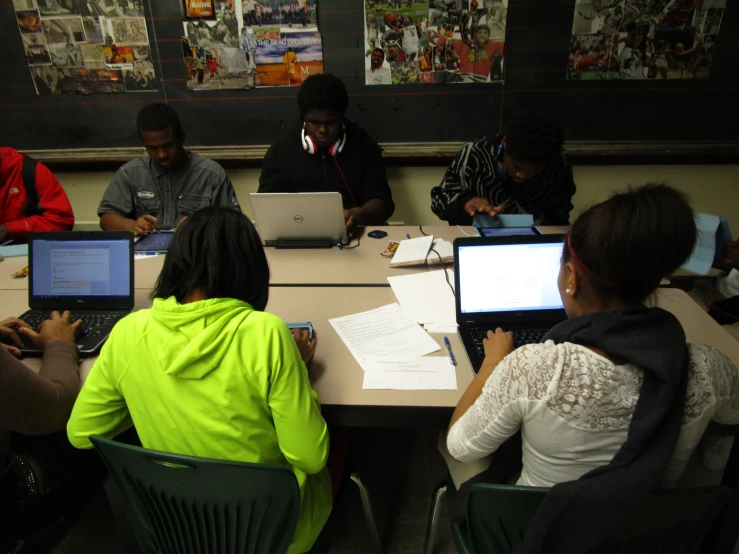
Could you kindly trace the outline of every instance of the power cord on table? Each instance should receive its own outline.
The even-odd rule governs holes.
[[[439,253],[432,247],[429,249],[436,254],[438,258],[444,272],[445,278],[448,285],[454,297],[456,298],[455,290],[451,283],[449,279],[447,270],[444,266],[443,260]],[[422,225],[419,225],[419,230],[423,236],[430,236],[423,231]]]
[[[355,245],[351,246],[343,246],[340,242],[336,244],[340,250],[351,249],[357,248],[360,244],[360,238],[358,235],[357,239],[357,243]]]

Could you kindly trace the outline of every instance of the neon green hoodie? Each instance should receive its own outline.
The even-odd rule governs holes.
[[[330,478],[325,467],[329,446],[327,427],[321,415],[319,403],[296,345],[285,323],[272,314],[256,311],[247,303],[231,299],[214,299],[181,305],[173,297],[165,300],[155,299],[152,309],[136,311],[116,325],[91,371],[74,406],[67,428],[69,440],[76,448],[92,448],[89,436],[95,433],[110,439],[133,423],[144,446],[156,450],[202,457],[278,465],[291,468],[297,477],[301,492],[301,510],[296,531],[288,553],[300,553],[309,549],[328,518],[332,504]]]

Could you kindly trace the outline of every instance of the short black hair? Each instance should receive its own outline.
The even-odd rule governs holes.
[[[603,299],[618,299],[628,305],[641,304],[650,296],[664,278],[673,272],[689,258],[695,246],[697,233],[694,213],[685,194],[665,184],[649,183],[643,186],[615,194],[607,200],[590,208],[577,218],[570,230],[569,241],[578,258],[597,276],[611,284],[586,276],[595,293]],[[574,257],[566,243],[562,256],[565,263]]]
[[[506,127],[504,134],[506,141],[506,152],[517,161],[537,165],[545,165],[555,160],[561,153],[564,140],[564,133],[562,128],[554,119],[530,112],[523,112],[516,115]]]
[[[178,115],[173,108],[166,104],[162,103],[149,104],[140,110],[137,119],[137,129],[140,137],[142,131],[161,131],[171,127],[175,135],[179,137],[183,136],[180,120]]]
[[[201,289],[208,298],[231,298],[248,302],[255,310],[263,311],[268,303],[270,271],[260,237],[250,220],[241,212],[227,208],[206,208],[196,211],[183,222],[174,235],[165,258],[163,267],[151,297],[164,299],[174,296],[179,303],[196,289]]]
[[[322,110],[333,110],[343,115],[346,111],[348,106],[348,95],[347,90],[343,82],[337,76],[330,74],[316,74],[307,78],[302,84],[298,92],[297,103],[302,117],[311,109]]]

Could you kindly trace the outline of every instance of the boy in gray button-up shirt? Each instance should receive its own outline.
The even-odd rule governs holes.
[[[176,228],[181,221],[197,209],[208,207],[228,207],[240,210],[233,187],[225,171],[219,164],[198,154],[185,151],[183,144],[185,135],[176,112],[166,104],[151,104],[142,109],[137,120],[138,131],[149,157],[138,158],[127,163],[120,168],[104,194],[98,210],[101,228],[108,230],[129,230],[138,235],[160,230]]]

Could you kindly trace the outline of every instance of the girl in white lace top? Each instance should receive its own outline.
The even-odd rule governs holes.
[[[451,428],[447,440],[448,452],[460,462],[471,462],[489,455],[520,428],[523,436],[523,469],[517,485],[550,487],[557,483],[577,479],[587,472],[610,462],[625,440],[643,380],[643,371],[630,364],[618,365],[586,347],[569,343],[558,344],[548,340],[545,344],[526,345],[505,356],[487,380],[478,399]],[[663,482],[665,486],[674,485],[711,420],[728,424],[739,424],[739,386],[736,366],[714,348],[701,345],[690,345],[686,406],[679,438]]]
[[[541,344],[529,344],[514,351],[512,332],[488,331],[483,365],[462,397],[451,420],[446,445],[451,457],[466,464],[487,458],[520,429],[522,444],[522,470],[517,485],[554,487],[546,499],[557,498],[541,508],[525,536],[535,535],[540,544],[557,544],[552,527],[568,528],[558,512],[576,513],[573,506],[587,507],[587,499],[603,493],[613,505],[613,516],[600,512],[593,522],[580,521],[578,535],[592,533],[577,546],[586,548],[609,530],[598,523],[628,512],[629,498],[648,493],[660,486],[674,485],[711,420],[727,424],[739,424],[739,377],[735,365],[714,348],[700,345],[686,345],[684,332],[674,316],[658,308],[645,308],[643,304],[665,276],[677,269],[692,252],[696,234],[692,210],[682,194],[664,185],[649,185],[614,196],[584,212],[571,228],[563,252],[558,287],[569,319],[555,327]],[[451,461],[449,466],[457,488],[463,471]],[[587,519],[588,509],[582,509],[577,517]],[[575,552],[574,544],[560,551]],[[618,491],[620,484],[632,490]]]

